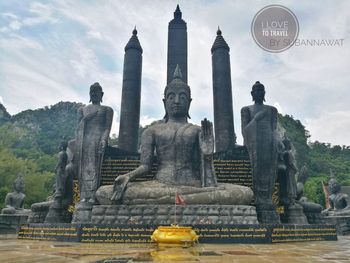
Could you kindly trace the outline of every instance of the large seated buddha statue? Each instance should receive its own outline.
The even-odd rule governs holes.
[[[140,167],[126,174],[118,176],[115,180],[114,185],[103,186],[98,189],[96,197],[100,204],[124,204],[129,205],[160,204],[173,204],[175,193],[181,194],[185,200],[186,204],[221,205],[249,205],[253,198],[253,193],[250,188],[233,184],[217,183],[212,159],[214,147],[214,140],[212,123],[205,119],[201,122],[201,127],[188,123],[189,114],[188,113],[191,101],[191,92],[189,86],[182,81],[181,71],[177,65],[173,79],[165,88],[163,101],[166,113],[164,119],[145,130],[141,139],[141,152]],[[153,156],[157,156],[157,172],[154,180],[141,182],[135,180],[151,172]]]

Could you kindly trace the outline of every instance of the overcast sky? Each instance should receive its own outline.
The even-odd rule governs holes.
[[[167,28],[178,2],[188,29],[188,83],[191,87],[193,99],[190,114],[194,123],[199,123],[205,116],[213,121],[211,57],[210,49],[215,39],[217,26],[221,28],[223,36],[230,47],[235,126],[238,142],[242,143],[240,124],[240,107],[251,104],[250,89],[257,79],[266,87],[266,103],[277,107],[282,114],[289,114],[300,120],[312,134],[311,139],[334,144],[350,145],[350,5],[350,1],[237,1],[230,0],[214,1],[144,1],[99,1],[87,0],[63,1],[0,1],[0,99],[11,115],[27,109],[35,109],[62,101],[89,102],[89,86],[96,81],[103,86],[105,94],[103,103],[114,108],[113,132],[118,133],[124,49],[136,24],[139,39],[143,49],[141,124],[148,124],[152,121],[163,117],[164,112],[161,100],[166,81]],[[259,48],[252,38],[250,28],[253,17],[265,5],[280,3],[292,10],[298,19],[300,28],[299,40],[344,39],[342,46],[295,46],[281,53],[270,53]]]

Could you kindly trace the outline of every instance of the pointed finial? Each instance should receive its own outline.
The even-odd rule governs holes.
[[[174,13],[174,18],[177,19],[181,19],[182,18],[182,14],[180,8],[178,3],[176,9]]]
[[[136,26],[135,24],[134,31],[133,29],[132,33],[135,37],[137,35],[137,31]]]
[[[217,35],[220,36],[222,35],[222,31],[221,31],[219,26],[218,25]]]
[[[174,72],[174,79],[178,78],[181,79],[182,79],[182,75],[181,70],[178,64],[177,65]]]

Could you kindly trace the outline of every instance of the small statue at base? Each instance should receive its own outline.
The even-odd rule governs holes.
[[[297,185],[295,176],[297,172],[296,162],[294,156],[292,152],[292,144],[290,140],[285,136],[280,147],[279,154],[279,163],[278,167],[279,167],[278,171],[280,183],[281,199],[282,203],[287,207],[290,205],[294,205],[296,200],[297,192]],[[283,169],[280,169],[282,165]]]
[[[56,176],[56,189],[55,198],[54,196],[55,202],[62,204],[62,198],[63,198],[65,194],[66,178],[67,180],[65,171],[67,163],[68,157],[66,150],[68,145],[66,141],[63,141],[60,146],[60,151],[58,155],[58,162],[55,168]]]
[[[320,214],[322,210],[322,206],[319,204],[309,201],[307,197],[304,196],[304,185],[308,177],[308,171],[306,166],[303,166],[300,170],[297,175],[297,192],[296,203],[302,206],[303,208],[304,213],[307,215],[311,213],[312,214]]]
[[[48,212],[45,218],[45,223],[67,222],[71,222],[71,213],[68,212],[68,206],[72,204],[73,190],[73,178],[71,174],[67,170],[67,164],[70,159],[67,150],[68,145],[67,141],[63,141],[60,145],[60,151],[58,155],[58,160],[57,164],[55,168],[56,176],[56,189],[53,200],[50,205]],[[45,202],[40,204],[45,205]]]
[[[24,209],[24,200],[25,196],[24,191],[24,181],[22,175],[19,173],[17,178],[13,184],[13,192],[7,194],[5,200],[5,208],[2,209],[2,214],[25,214],[30,213],[30,209]]]
[[[298,170],[296,165],[296,161],[292,149],[292,144],[288,137],[287,137],[285,133],[284,138],[280,143],[279,147],[278,170],[278,176],[280,188],[280,198],[281,202],[284,206],[284,213],[280,215],[281,220],[283,223],[298,224],[308,224],[308,220],[303,211],[303,207],[296,202],[297,194],[297,185],[295,176]]]
[[[137,169],[116,178],[114,185],[100,187],[96,194],[98,201],[102,204],[109,204],[113,203],[122,204],[173,204],[176,193],[182,194],[187,204],[220,204],[231,205],[236,204],[249,205],[253,197],[251,189],[247,187],[229,184],[218,184],[213,166],[213,157],[214,143],[212,123],[204,119],[200,127],[187,122],[189,109],[191,101],[191,94],[189,86],[182,81],[181,71],[177,65],[173,79],[165,89],[163,101],[166,113],[164,120],[150,127],[144,131],[141,141],[141,164]],[[158,164],[156,177],[153,181],[139,182],[134,181],[139,177],[149,174],[151,171],[154,152],[156,152]]]

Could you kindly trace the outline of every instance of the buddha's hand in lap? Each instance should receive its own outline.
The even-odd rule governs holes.
[[[201,121],[201,129],[199,137],[199,143],[201,151],[203,155],[212,155],[214,150],[214,141],[213,130],[213,126],[212,122],[211,122],[205,118],[205,119]]]
[[[126,187],[130,179],[130,175],[129,174],[125,174],[117,177],[114,182],[113,193],[111,200],[116,202],[117,203],[121,202],[122,197],[126,189]]]

